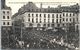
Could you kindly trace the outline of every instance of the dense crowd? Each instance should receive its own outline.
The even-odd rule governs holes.
[[[57,48],[57,50],[59,49],[60,50],[61,49],[61,50],[65,50],[65,48],[68,48],[64,46],[62,46],[55,43],[51,43],[50,41],[53,40],[59,41],[63,43],[65,42],[66,43],[74,45],[75,47],[79,47],[79,45],[78,45],[79,43],[78,42],[79,42],[79,38],[78,38],[79,36],[78,32],[70,32],[70,31],[68,31],[66,32],[63,30],[62,29],[56,29],[56,31],[54,31],[54,29],[49,29],[49,30],[36,30],[36,29],[25,29],[25,30],[23,30],[23,32],[22,32],[22,38],[21,38],[21,33],[18,33],[18,35],[17,34],[12,34],[9,36],[9,43],[8,43],[8,47],[7,46],[5,46],[5,44],[3,45],[3,48],[7,47],[7,48],[9,47],[9,48],[13,48],[14,49],[15,48],[15,49],[21,49],[22,48],[22,49],[24,48],[24,49],[56,49]],[[5,40],[7,40],[6,38]],[[3,40],[4,41],[4,39]],[[5,43],[5,42],[4,42]],[[5,47],[4,46],[5,46]]]

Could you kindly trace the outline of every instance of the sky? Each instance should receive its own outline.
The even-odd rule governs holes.
[[[80,3],[79,0],[6,0],[6,5],[10,7],[11,7],[12,11],[12,15],[16,13],[17,11],[18,13],[19,8],[20,8],[28,2],[54,2],[55,5],[60,5],[58,4],[65,5],[71,4]],[[38,6],[40,4],[35,4]],[[45,5],[47,4],[42,4],[46,7]]]

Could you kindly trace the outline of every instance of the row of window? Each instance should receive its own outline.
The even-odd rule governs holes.
[[[56,19],[56,23],[60,22],[61,24],[61,22],[66,20],[66,22],[69,21],[71,22],[72,19],[70,18],[71,19],[65,18],[67,19],[64,18],[62,19]],[[28,18],[28,22],[31,22],[31,20],[33,24],[34,22],[34,18],[30,19],[31,18]],[[38,23],[38,18],[36,18],[36,23]],[[46,19],[44,19],[44,23],[46,23]],[[48,23],[50,23],[50,19],[48,19]],[[52,23],[54,23],[54,19],[52,19]],[[40,23],[42,23],[41,19],[39,19],[40,21]],[[75,21],[75,19],[73,18],[74,23]]]
[[[66,18],[66,21],[70,20],[71,22],[71,17],[70,19]],[[65,21],[65,18],[63,18],[63,21]]]
[[[69,17],[74,16],[75,16],[74,12],[73,14],[66,14],[66,16],[63,12],[63,16],[64,16],[68,17],[69,15]],[[48,14],[45,14],[43,15],[45,19],[47,15],[48,17],[49,18],[50,18],[50,14],[46,15]],[[62,15],[60,14],[56,14],[56,18],[60,17],[60,19]],[[35,14],[37,18],[38,16],[41,17],[43,16],[41,15],[43,14]],[[30,16],[34,17],[34,14],[28,14],[28,17],[32,17]],[[54,14],[52,14],[52,18],[54,18]]]
[[[55,25],[53,24],[50,25],[50,24],[43,24],[44,28],[45,27],[48,25],[48,27],[53,26]],[[41,27],[41,24],[37,24],[37,27]],[[29,24],[29,26],[33,26],[33,24]]]
[[[6,19],[6,16],[3,16],[3,19]],[[7,19],[10,19],[9,15],[8,17],[7,15]]]
[[[66,18],[63,18],[63,21],[66,21],[64,20],[72,22],[70,21],[74,20],[72,21],[75,22],[75,18],[71,19],[73,18],[67,19],[69,18],[64,19]],[[78,20],[78,19],[77,18],[77,20]]]
[[[71,16],[69,17],[74,16],[75,16],[74,12],[73,14],[69,13],[71,14],[66,13],[65,15],[63,12],[63,16],[67,16],[65,17]]]
[[[36,14],[36,17],[39,17],[37,16],[42,17],[42,14],[38,14],[40,15]],[[45,19],[47,15],[45,14],[44,13],[44,17]],[[49,17],[50,19],[50,14],[48,14],[48,19]],[[52,18],[54,18],[54,14],[52,14]],[[31,17],[29,13],[28,16],[29,17]],[[32,14],[32,17],[34,17],[34,14]],[[56,16],[58,19],[58,14]],[[60,17],[61,19],[61,15],[60,13]]]
[[[6,25],[6,22],[3,22],[3,25]],[[7,22],[7,25],[10,25],[10,22]]]
[[[46,26],[50,27],[54,27],[55,26],[60,27],[60,25],[64,26],[68,25],[66,26],[71,26],[72,24],[67,25],[69,24],[43,24],[43,27],[47,27]],[[37,27],[41,27],[41,24],[37,24]],[[32,27],[34,25],[30,23],[29,26]]]
[[[3,11],[3,14],[7,13],[8,15],[9,13],[9,11]]]

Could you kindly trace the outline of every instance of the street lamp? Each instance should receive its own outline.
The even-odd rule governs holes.
[[[23,39],[23,33],[24,23],[23,19],[24,20],[22,17],[21,22],[21,44],[22,44],[21,48],[23,48],[24,43],[22,37]]]

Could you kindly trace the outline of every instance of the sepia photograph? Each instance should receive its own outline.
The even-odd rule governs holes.
[[[80,34],[79,35],[80,28],[80,4],[79,0],[0,0],[0,49],[3,50],[80,50],[80,36],[79,38]]]

